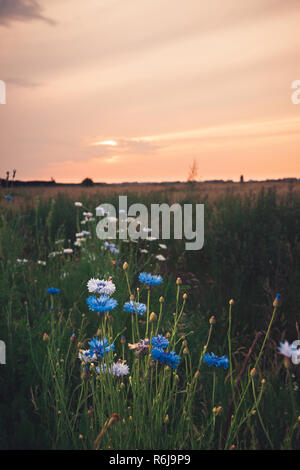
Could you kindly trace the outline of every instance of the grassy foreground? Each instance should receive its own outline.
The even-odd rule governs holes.
[[[182,240],[142,240],[138,243],[115,241],[115,249],[96,237],[95,206],[107,201],[118,207],[118,193],[100,194],[86,190],[74,197],[62,193],[47,197],[11,190],[12,200],[6,199],[1,204],[0,237],[1,300],[0,337],[6,343],[6,365],[0,365],[0,448],[8,449],[299,449],[300,428],[299,367],[278,351],[279,342],[299,340],[300,271],[299,266],[300,196],[291,189],[280,195],[273,190],[235,194],[230,191],[215,198],[199,193],[192,184],[185,192],[176,195],[173,191],[147,191],[142,194],[126,193],[130,203],[205,203],[205,246],[198,252],[186,252]],[[92,296],[99,300],[100,294],[88,291],[87,283],[92,278],[111,280],[116,288],[109,298],[118,301],[114,307],[108,302],[102,313],[89,309],[87,299]],[[162,282],[150,286],[139,277],[144,272],[161,276]],[[132,312],[123,309],[127,301],[133,305]],[[157,337],[163,341],[164,347],[156,348]],[[228,360],[214,361],[211,353]],[[50,287],[58,288],[58,293],[47,292]],[[81,201],[82,207],[75,207],[74,201]]]

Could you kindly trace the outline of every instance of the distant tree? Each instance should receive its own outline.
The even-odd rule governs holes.
[[[242,174],[240,177],[240,183],[243,184],[244,182],[244,178]]]
[[[187,181],[190,182],[195,182],[198,174],[198,164],[196,160],[194,158],[192,165],[190,167],[188,176]]]
[[[81,183],[82,187],[83,186],[89,187],[94,185],[94,183],[92,179],[90,178],[85,178]]]

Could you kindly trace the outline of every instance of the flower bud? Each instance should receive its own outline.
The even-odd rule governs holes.
[[[46,333],[44,333],[43,337],[43,341],[49,341],[49,339],[50,339],[48,334]]]
[[[183,284],[182,283],[182,280],[179,276],[176,280],[176,284],[179,285]]]
[[[153,322],[157,320],[157,314],[156,316],[155,312],[153,312],[150,314],[149,321],[152,322]]]
[[[128,264],[129,263],[125,262],[123,264],[123,270],[127,270],[128,266]]]
[[[273,307],[277,307],[279,304],[280,294],[277,294],[273,302]]]

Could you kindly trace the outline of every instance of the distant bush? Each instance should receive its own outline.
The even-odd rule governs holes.
[[[94,184],[93,180],[90,178],[85,178],[81,183],[81,185],[86,187],[91,186],[95,185]]]

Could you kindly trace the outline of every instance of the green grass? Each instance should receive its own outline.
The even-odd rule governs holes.
[[[83,209],[74,207],[74,201],[63,195],[47,200],[24,201],[21,210],[13,210],[14,200],[2,202],[0,225],[0,266],[1,274],[0,297],[0,339],[5,341],[7,349],[7,365],[0,365],[0,449],[7,449],[164,449],[254,449],[299,449],[300,425],[299,372],[296,365],[286,362],[276,349],[280,341],[297,339],[300,300],[299,283],[300,279],[299,260],[300,198],[291,192],[280,198],[274,191],[242,196],[227,194],[211,203],[190,191],[180,203],[205,203],[205,246],[197,252],[184,251],[184,241],[162,241],[168,245],[167,251],[160,249],[157,242],[117,243],[121,253],[115,255],[104,249],[95,232],[96,221],[80,226],[83,210],[93,211],[102,202],[85,192],[82,196]],[[107,364],[124,358],[130,369],[130,376],[122,378],[96,372],[97,362],[86,372],[78,357],[79,349],[87,349],[89,340],[98,333],[115,343],[115,351],[106,356]],[[127,345],[158,332],[169,337],[171,349],[182,357],[177,371],[159,364],[148,354],[139,357]],[[88,296],[87,281],[93,277],[106,278],[111,275],[116,286],[115,298],[119,305],[106,319],[89,310],[85,300]],[[210,368],[203,361],[204,353],[212,351],[219,356],[226,355],[231,359],[229,369]],[[131,295],[147,305],[147,313],[138,318],[121,309]],[[164,281],[162,285],[147,290],[137,279],[141,271],[160,273]],[[171,202],[172,194],[147,193],[137,201],[130,195],[127,203],[141,202],[145,204]],[[75,232],[88,229],[92,235],[79,247],[74,247]],[[73,254],[48,255],[68,247],[75,249]],[[277,291],[281,293],[281,303],[275,310],[272,304]],[[45,292],[51,285],[62,291],[53,297]],[[248,359],[244,361],[258,331],[259,336]],[[161,264],[154,257],[159,252],[168,258]],[[104,200],[118,206],[117,195]],[[149,321],[151,311],[158,316],[154,322]],[[27,263],[17,263],[17,258],[28,259]],[[182,277],[182,284],[175,283],[178,276]],[[141,253],[140,248],[148,249],[148,254]],[[38,264],[38,260],[46,261],[46,266]],[[129,269],[122,269],[126,260]],[[120,341],[123,334],[127,343]]]

